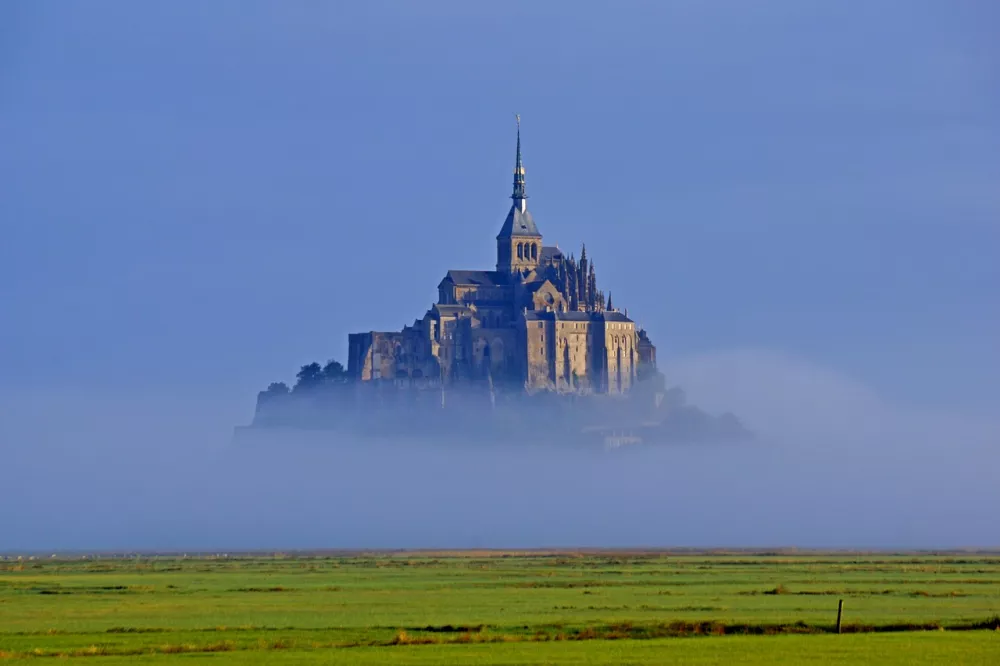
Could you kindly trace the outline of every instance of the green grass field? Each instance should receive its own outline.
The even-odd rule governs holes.
[[[31,659],[48,656],[106,664],[179,660],[185,663],[329,663],[662,664],[757,663],[1000,664],[1000,555],[698,554],[601,552],[585,553],[432,553],[424,552],[323,557],[254,557],[25,560],[0,562],[0,659]],[[845,600],[844,635],[833,634],[838,600]]]

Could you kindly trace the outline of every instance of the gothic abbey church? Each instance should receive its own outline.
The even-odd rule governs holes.
[[[432,387],[466,381],[484,381],[521,385],[529,393],[546,390],[575,393],[626,394],[644,369],[655,367],[655,348],[646,335],[599,290],[594,266],[583,248],[579,260],[563,254],[557,245],[546,245],[527,206],[519,127],[512,197],[513,203],[496,238],[497,259],[496,270],[450,270],[438,286],[438,299],[422,318],[398,332],[368,332],[349,335],[348,374],[359,382],[383,380],[402,386]]]

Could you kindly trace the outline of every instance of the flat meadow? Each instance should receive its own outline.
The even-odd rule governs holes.
[[[0,561],[0,660],[29,660],[47,656],[104,664],[181,660],[187,663],[342,663],[664,664],[759,663],[1000,664],[1000,554],[610,551],[400,552],[185,556],[71,556]],[[844,600],[843,635],[836,635],[837,605]]]

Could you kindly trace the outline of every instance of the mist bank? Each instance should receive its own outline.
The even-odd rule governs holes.
[[[243,395],[229,400],[135,392],[101,396],[53,392],[3,396],[10,410],[0,424],[5,475],[0,512],[0,550],[216,550],[340,548],[690,547],[919,548],[997,547],[995,510],[1000,497],[995,471],[1000,460],[996,424],[946,412],[933,414],[894,406],[830,374],[786,359],[745,398],[736,389],[748,367],[745,353],[732,376],[706,360],[674,368],[674,377],[701,402],[737,411],[760,436],[752,443],[623,448],[615,451],[575,447],[572,442],[531,442],[529,432],[518,447],[484,446],[471,430],[462,446],[434,441],[338,440],[327,433],[301,433],[237,448],[230,443],[232,425],[247,420]]]

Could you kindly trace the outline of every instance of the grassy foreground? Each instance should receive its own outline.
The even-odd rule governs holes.
[[[928,663],[973,664],[1000,663],[1000,555],[701,554],[600,552],[586,553],[429,553],[425,552],[324,557],[106,558],[0,561],[0,659],[61,658],[107,664],[182,660],[186,663],[502,663],[506,664],[721,663]],[[838,599],[845,599],[844,636],[832,634]]]

